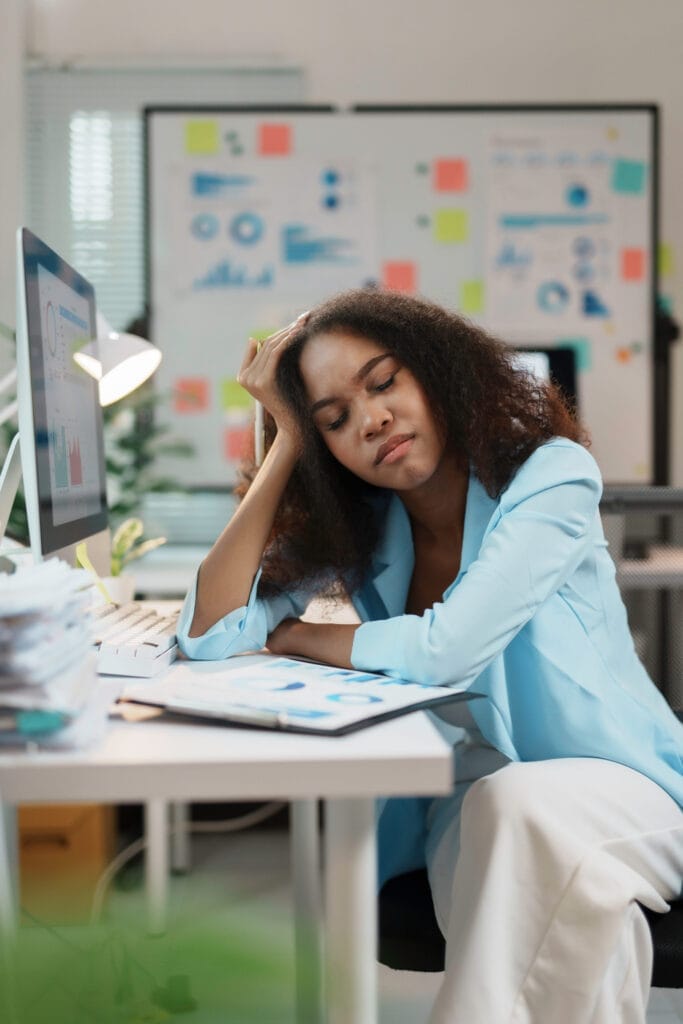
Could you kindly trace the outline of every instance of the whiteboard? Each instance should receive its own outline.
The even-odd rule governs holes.
[[[653,333],[656,272],[656,107],[630,105],[610,107],[361,108],[345,112],[315,108],[149,109],[147,118],[149,287],[152,333],[165,355],[156,382],[174,395],[164,414],[175,431],[195,444],[196,457],[168,465],[182,483],[198,486],[230,486],[251,426],[251,401],[234,382],[248,337],[266,335],[335,291],[367,284],[422,295],[463,313],[504,340],[521,347],[573,347],[577,358],[579,406],[607,483],[650,483],[653,478]]]

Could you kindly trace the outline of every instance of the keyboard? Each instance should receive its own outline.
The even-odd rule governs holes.
[[[178,615],[177,611],[167,615],[159,614],[150,603],[130,602],[122,605],[109,604],[96,606],[92,609],[94,623],[94,643],[97,649],[97,670],[99,674],[147,677],[156,675],[173,662],[178,654],[175,630]]]

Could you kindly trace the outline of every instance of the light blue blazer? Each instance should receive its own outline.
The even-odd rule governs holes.
[[[627,765],[653,779],[683,807],[683,729],[636,656],[598,513],[602,485],[596,462],[583,447],[560,437],[541,446],[524,463],[499,498],[491,499],[473,472],[469,481],[460,572],[437,603],[421,615],[403,614],[414,563],[410,524],[402,502],[393,495],[388,504],[383,535],[376,551],[369,577],[352,599],[362,621],[355,634],[351,660],[355,667],[431,684],[467,683],[483,697],[467,704],[483,737],[510,759],[525,761],[580,756],[604,758]],[[197,639],[187,636],[194,610],[195,586],[187,596],[178,629],[180,647],[189,658],[218,659],[263,647],[269,632],[284,618],[301,615],[313,592],[303,590],[264,600],[258,596],[258,573],[247,605],[230,613]],[[448,721],[448,706],[438,714]]]

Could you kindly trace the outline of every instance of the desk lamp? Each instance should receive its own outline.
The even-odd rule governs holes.
[[[17,377],[16,368],[12,368],[4,377],[0,379],[0,401],[6,392],[15,390]],[[7,404],[4,408],[0,408],[0,426],[17,414],[17,402],[15,398]],[[6,325],[0,322],[0,336],[4,337],[13,342],[15,341],[15,332]]]
[[[101,406],[109,406],[133,391],[151,376],[160,364],[162,355],[157,347],[145,339],[133,334],[115,332],[102,315],[97,312],[97,338],[87,344],[72,356],[75,362],[92,377],[99,381],[99,397]]]

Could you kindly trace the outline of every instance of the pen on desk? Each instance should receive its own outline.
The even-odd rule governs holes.
[[[186,699],[175,697],[171,700],[167,700],[163,705],[169,710],[188,711],[229,722],[275,727],[285,727],[288,723],[288,717],[286,711],[267,710],[231,704],[229,707],[220,708],[210,703],[194,699]]]
[[[254,441],[255,463],[257,467],[261,466],[264,456],[264,445],[265,441],[264,434],[264,412],[262,403],[256,400],[255,405],[254,436]]]

